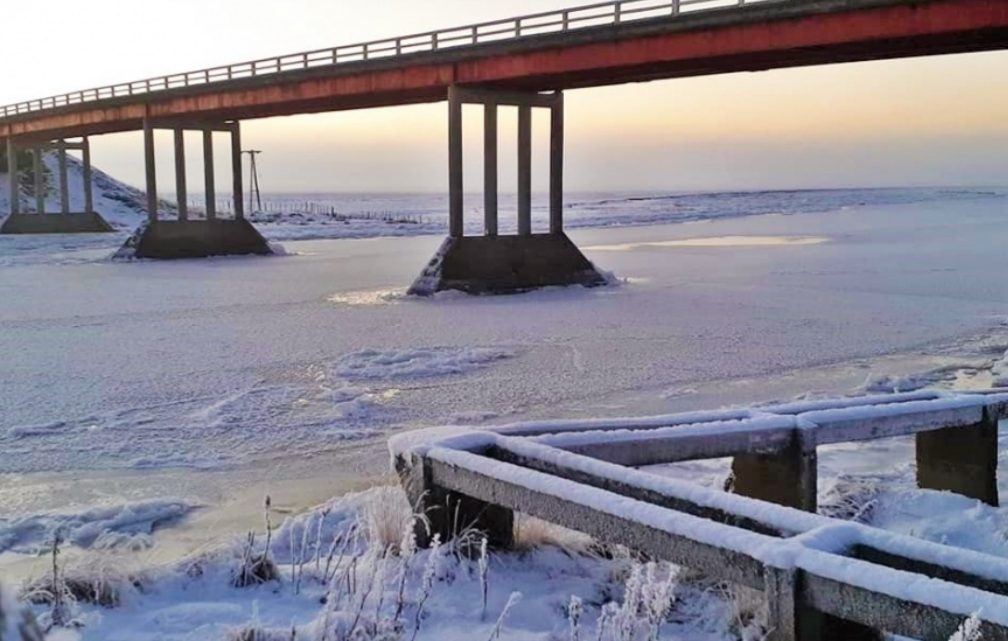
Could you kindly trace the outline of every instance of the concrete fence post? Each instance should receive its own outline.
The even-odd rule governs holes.
[[[765,454],[744,454],[735,456],[732,467],[734,492],[741,495],[812,512],[817,512],[817,455],[815,445],[805,438],[805,430],[796,429],[791,444],[782,451]]]
[[[998,422],[989,409],[985,407],[982,420],[975,425],[964,427],[953,427],[916,434],[917,485],[922,488],[949,491],[977,499],[994,506],[1000,505],[997,485],[998,433]]]
[[[430,467],[423,457],[414,456],[408,460],[401,457],[397,458],[395,467],[414,513],[423,517],[416,520],[414,527],[418,546],[429,547],[436,534],[442,542],[447,542],[468,531],[477,531],[486,536],[490,547],[497,549],[506,549],[512,547],[514,542],[514,514],[511,510],[436,486],[431,479]],[[477,547],[480,543],[475,540],[468,542]]]
[[[863,625],[821,613],[809,608],[802,603],[803,580],[801,571],[793,569],[780,569],[767,566],[764,572],[765,597],[767,606],[767,641],[881,641],[882,637],[881,633]]]

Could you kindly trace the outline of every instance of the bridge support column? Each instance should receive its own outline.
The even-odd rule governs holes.
[[[93,191],[93,175],[91,162],[90,141],[88,137],[83,137],[82,140],[83,186],[85,206],[85,213],[94,214]]]
[[[949,428],[933,431],[917,433],[916,438],[917,483],[919,487],[953,492],[977,499],[994,506],[999,506],[997,481],[998,443],[998,420],[985,409],[983,420],[974,426]]]
[[[9,214],[13,216],[20,213],[20,199],[19,174],[17,164],[17,147],[12,137],[8,137],[6,141],[6,152],[8,167],[8,172]]]
[[[58,143],[58,164],[59,178],[60,200],[60,207],[61,213],[65,215],[70,213],[68,176],[67,155],[67,150],[65,141],[61,140]]]
[[[176,183],[176,201],[179,222],[188,220],[187,184],[185,156],[184,130],[180,128],[176,128],[173,133],[174,139],[174,152]]]
[[[448,94],[449,116],[449,236],[408,291],[415,295],[430,295],[439,291],[453,289],[475,294],[514,293],[546,286],[577,285],[596,286],[605,284],[605,279],[563,232],[563,95],[559,92],[548,94],[479,88],[450,87]],[[463,216],[463,104],[478,104],[484,107],[484,235],[466,237]],[[516,234],[500,235],[498,225],[498,140],[497,117],[500,106],[518,107],[518,209]],[[551,113],[549,231],[534,234],[531,213],[532,111],[535,107],[549,109]]]
[[[157,209],[153,151],[153,132],[157,127],[173,130],[178,215],[176,220],[152,218],[131,237],[117,254],[118,258],[145,258],[160,259],[197,258],[222,255],[266,255],[272,253],[267,242],[253,225],[245,219],[241,165],[240,124],[236,122],[216,123],[153,123],[146,120],[144,132],[148,180],[148,207],[153,211]],[[198,218],[188,209],[184,137],[185,130],[194,130],[202,133],[206,203],[204,217]],[[232,178],[234,210],[234,218],[217,217],[213,139],[214,132],[228,133],[231,137]]]
[[[0,226],[0,234],[94,233],[115,231],[93,208],[91,179],[90,152],[87,138],[78,143],[62,140],[42,142],[35,142],[30,145],[32,160],[34,213],[21,213],[19,205]],[[82,151],[82,166],[84,205],[84,211],[72,211],[69,189],[67,150]],[[55,151],[57,155],[57,187],[60,200],[59,213],[46,213],[46,166],[44,160],[46,151]],[[16,159],[16,148],[13,155]]]
[[[36,146],[32,149],[34,181],[34,195],[36,202],[36,213],[41,214],[45,214],[45,193],[43,169],[43,161],[42,157],[43,151],[41,147]]]

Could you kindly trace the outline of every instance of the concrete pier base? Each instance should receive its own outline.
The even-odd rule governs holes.
[[[10,214],[0,227],[0,234],[57,234],[100,233],[113,232],[114,228],[99,214],[95,212],[88,213],[65,213],[56,214],[20,213]]]
[[[167,259],[196,258],[227,255],[268,255],[272,253],[267,242],[251,223],[243,219],[217,219],[208,220],[164,221],[148,222],[142,230],[128,241],[123,251],[119,255],[130,255],[136,258]]]
[[[999,506],[997,479],[998,445],[998,422],[985,409],[984,420],[977,424],[967,427],[955,427],[916,434],[917,485],[922,488],[949,491],[980,500],[993,506]]]
[[[495,294],[516,293],[548,286],[582,285],[589,287],[604,285],[607,281],[566,235],[560,233],[504,236],[449,237],[410,288],[409,294],[425,296],[444,290],[458,290],[473,294]]]

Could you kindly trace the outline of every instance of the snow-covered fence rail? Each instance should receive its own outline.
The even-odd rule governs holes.
[[[528,423],[481,430],[445,429],[395,438],[391,444],[395,464],[412,499],[429,514],[430,531],[448,538],[471,526],[487,532],[498,545],[509,544],[515,510],[697,570],[710,577],[763,590],[767,595],[774,639],[812,641],[824,627],[844,630],[852,639],[879,630],[925,640],[946,640],[969,614],[979,611],[984,640],[1008,639],[1008,560],[937,544],[752,498],[768,491],[759,484],[769,479],[770,494],[798,478],[798,499],[812,495],[814,509],[816,445],[912,434],[918,437],[918,463],[942,468],[937,476],[918,475],[923,485],[955,491],[985,489],[989,481],[963,483],[957,476],[969,476],[996,465],[996,422],[1008,415],[1008,394],[953,395],[916,393],[741,410],[629,419]],[[709,457],[736,456],[736,495],[625,467]]]
[[[703,12],[732,10],[746,6],[787,0],[617,0],[562,9],[361,43],[351,44],[138,80],[21,102],[0,107],[0,118],[136,96],[204,86],[328,67],[476,46],[590,28],[609,27],[651,19],[675,19],[681,15]]]

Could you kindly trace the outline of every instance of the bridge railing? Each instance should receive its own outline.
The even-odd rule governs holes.
[[[542,35],[663,17],[673,18],[681,14],[730,9],[746,5],[785,1],[781,0],[619,0],[570,8],[367,42],[346,45],[161,76],[72,92],[0,107],[0,118],[122,97],[149,94],[173,89],[211,84],[241,79],[384,58],[388,58]]]

